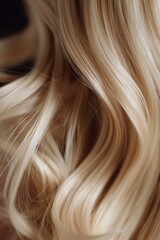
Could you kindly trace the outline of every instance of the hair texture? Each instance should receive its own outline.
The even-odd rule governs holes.
[[[160,234],[160,20],[160,0],[26,0],[25,4],[33,34],[27,33],[34,38],[33,43],[27,47],[27,54],[34,46],[35,58],[35,64],[32,70],[25,75],[14,79],[0,89],[0,144],[1,158],[0,162],[1,178],[4,182],[2,195],[1,219],[8,221],[13,228],[13,239],[38,240],[160,240]]]

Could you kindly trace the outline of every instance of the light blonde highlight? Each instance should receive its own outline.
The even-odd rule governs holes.
[[[0,124],[1,178],[4,179],[3,196],[2,218],[7,220],[14,229],[15,233],[12,239],[39,240],[123,240],[159,240],[160,236],[160,69],[160,26],[158,18],[160,11],[160,4],[158,0],[40,0],[26,0],[25,2],[36,28],[36,50],[37,54],[34,68],[26,75],[0,88]]]

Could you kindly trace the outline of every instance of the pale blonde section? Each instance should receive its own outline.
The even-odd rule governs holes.
[[[160,10],[160,0],[33,0],[25,0],[27,7],[30,12],[35,31],[35,44],[32,50],[36,52],[36,60],[34,69],[24,77],[19,78],[0,89],[0,144],[1,158],[0,165],[1,175],[5,180],[2,198],[3,202],[1,218],[6,218],[15,230],[14,240],[24,239],[29,240],[160,240],[160,234],[160,24],[159,20]],[[5,57],[2,61],[7,61]]]

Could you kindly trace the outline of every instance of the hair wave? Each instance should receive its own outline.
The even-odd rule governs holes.
[[[154,0],[33,0],[26,0],[25,5],[36,32],[36,60],[34,68],[26,75],[16,79],[0,89],[0,126],[1,176],[4,180],[3,195],[3,204],[1,210],[1,218],[8,220],[15,233],[12,239],[49,240],[90,240],[136,240],[160,240],[160,98],[160,0]]]

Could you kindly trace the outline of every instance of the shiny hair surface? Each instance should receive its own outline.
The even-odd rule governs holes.
[[[3,188],[1,196],[2,202],[0,214],[2,220],[8,221],[14,230],[13,239],[38,240],[160,240],[160,234],[160,19],[160,0],[25,0],[25,7],[30,19],[30,24],[23,37],[27,41],[31,41],[24,50],[19,52],[30,56],[34,50],[35,58],[35,66],[26,75],[12,79],[8,84],[0,88],[0,170]],[[9,59],[10,54],[4,54],[0,61],[1,65]],[[5,41],[0,46],[0,55],[4,51]],[[16,52],[13,51],[12,58],[16,60]]]

